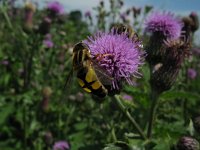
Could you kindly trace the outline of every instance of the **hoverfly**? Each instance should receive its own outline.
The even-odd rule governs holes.
[[[112,80],[113,80],[110,74],[98,64],[98,60],[105,56],[101,56],[100,54],[92,58],[91,54],[90,53],[89,47],[85,44],[81,42],[74,46],[72,59],[73,61],[73,68],[70,74],[71,75],[74,73],[72,72],[76,72],[77,79],[79,84],[83,89],[85,91],[94,95],[98,96],[99,98],[103,98],[108,94],[108,90],[104,87],[112,84]],[[69,80],[69,76],[68,79],[66,80]]]
[[[129,39],[134,40],[138,42],[140,42],[139,36],[138,35],[130,25],[121,24],[117,24],[113,26],[114,32],[114,33],[121,34],[126,34]],[[139,48],[143,48],[143,46],[144,45],[140,44]]]

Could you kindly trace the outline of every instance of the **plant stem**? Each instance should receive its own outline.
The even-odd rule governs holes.
[[[111,133],[112,135],[112,137],[115,143],[117,140],[114,127],[112,127]]]
[[[150,113],[149,119],[149,123],[148,121],[149,125],[148,123],[147,137],[150,138],[151,138],[152,134],[153,124],[155,117],[157,107],[158,101],[158,96],[159,96],[157,92],[153,90],[152,91],[150,96],[151,100],[151,103],[152,101],[150,110],[149,115]]]
[[[9,17],[7,13],[7,8],[6,8],[3,6],[1,7],[3,11],[2,10],[5,20],[6,18],[7,24],[8,22],[8,27],[11,29],[13,29],[13,27]]]
[[[118,95],[116,95],[114,96],[116,101],[117,101],[117,103],[121,109],[122,111],[133,125],[136,129],[137,131],[144,140],[148,139],[147,138],[143,131],[132,116],[131,116],[129,112],[125,107],[121,101]]]
[[[27,146],[27,135],[26,122],[26,115],[27,115],[26,111],[26,107],[24,104],[23,113],[23,122],[24,134],[23,132],[24,135],[23,140],[23,144],[24,150],[26,150]]]

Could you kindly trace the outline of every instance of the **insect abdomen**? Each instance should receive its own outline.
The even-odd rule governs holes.
[[[80,69],[79,69],[77,73],[78,82],[80,86],[84,89],[84,91],[91,93],[101,98],[105,97],[107,94],[107,90],[105,88],[98,79],[96,75],[94,69],[93,71],[92,67],[84,67]]]

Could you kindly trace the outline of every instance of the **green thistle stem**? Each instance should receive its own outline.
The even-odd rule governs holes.
[[[114,126],[111,131],[112,137],[115,143],[117,141],[117,137],[116,136]]]
[[[24,135],[23,140],[23,144],[24,150],[26,150],[27,146],[27,122],[26,118],[27,114],[26,107],[24,104],[23,109],[23,122],[24,134],[23,132]]]
[[[151,138],[152,135],[153,123],[155,119],[156,110],[158,105],[158,97],[159,95],[156,91],[152,90],[150,97],[151,99],[151,103],[152,101],[151,105],[149,115],[150,113],[149,119],[149,123],[148,121],[149,125],[148,123],[147,137],[150,138]]]
[[[147,138],[143,131],[132,116],[131,116],[129,112],[125,107],[121,101],[118,95],[116,95],[114,96],[117,103],[120,108],[125,115],[128,119],[133,125],[136,129],[137,131],[144,140],[148,139]]]
[[[2,10],[5,20],[6,18],[7,24],[8,22],[8,27],[11,29],[13,29],[13,27],[9,17],[7,13],[7,7],[3,6],[1,7],[0,7],[3,11]]]

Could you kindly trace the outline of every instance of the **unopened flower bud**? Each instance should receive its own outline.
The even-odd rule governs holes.
[[[49,17],[45,17],[44,19],[43,17],[43,20],[39,26],[38,33],[45,35],[46,34],[50,32],[51,23],[52,21]]]
[[[138,14],[139,16],[141,12],[141,8],[132,7],[134,8],[132,8],[134,18],[137,18]]]
[[[44,87],[42,91],[43,98],[44,97],[50,97],[52,93],[52,91],[51,87]]]
[[[192,12],[189,16],[192,20],[193,22],[191,26],[191,31],[194,32],[198,30],[199,26],[199,20],[198,15],[194,12]]]
[[[119,3],[121,7],[125,4],[124,3],[123,0],[120,0]]]
[[[53,142],[53,136],[51,132],[50,131],[46,131],[48,132],[45,132],[44,137],[44,141],[46,145],[50,146]]]
[[[184,42],[179,39],[177,40],[170,40],[165,42],[165,45],[163,45],[160,51],[161,51],[162,57],[161,61],[155,65],[154,65],[151,76],[150,82],[152,89],[161,93],[164,91],[169,90],[174,83],[176,79],[179,72],[181,66],[184,60],[187,55],[190,48],[190,44],[186,42]]]
[[[199,142],[195,139],[191,137],[183,136],[185,137],[181,137],[177,144],[177,150],[199,150],[200,148]]]
[[[100,6],[103,7],[104,7],[104,1],[102,0],[100,2]]]
[[[25,10],[24,19],[25,23],[24,26],[24,30],[27,31],[31,30],[33,27],[33,15],[35,11],[36,7],[35,9],[35,5],[31,4],[33,3],[27,2],[25,5]]]

